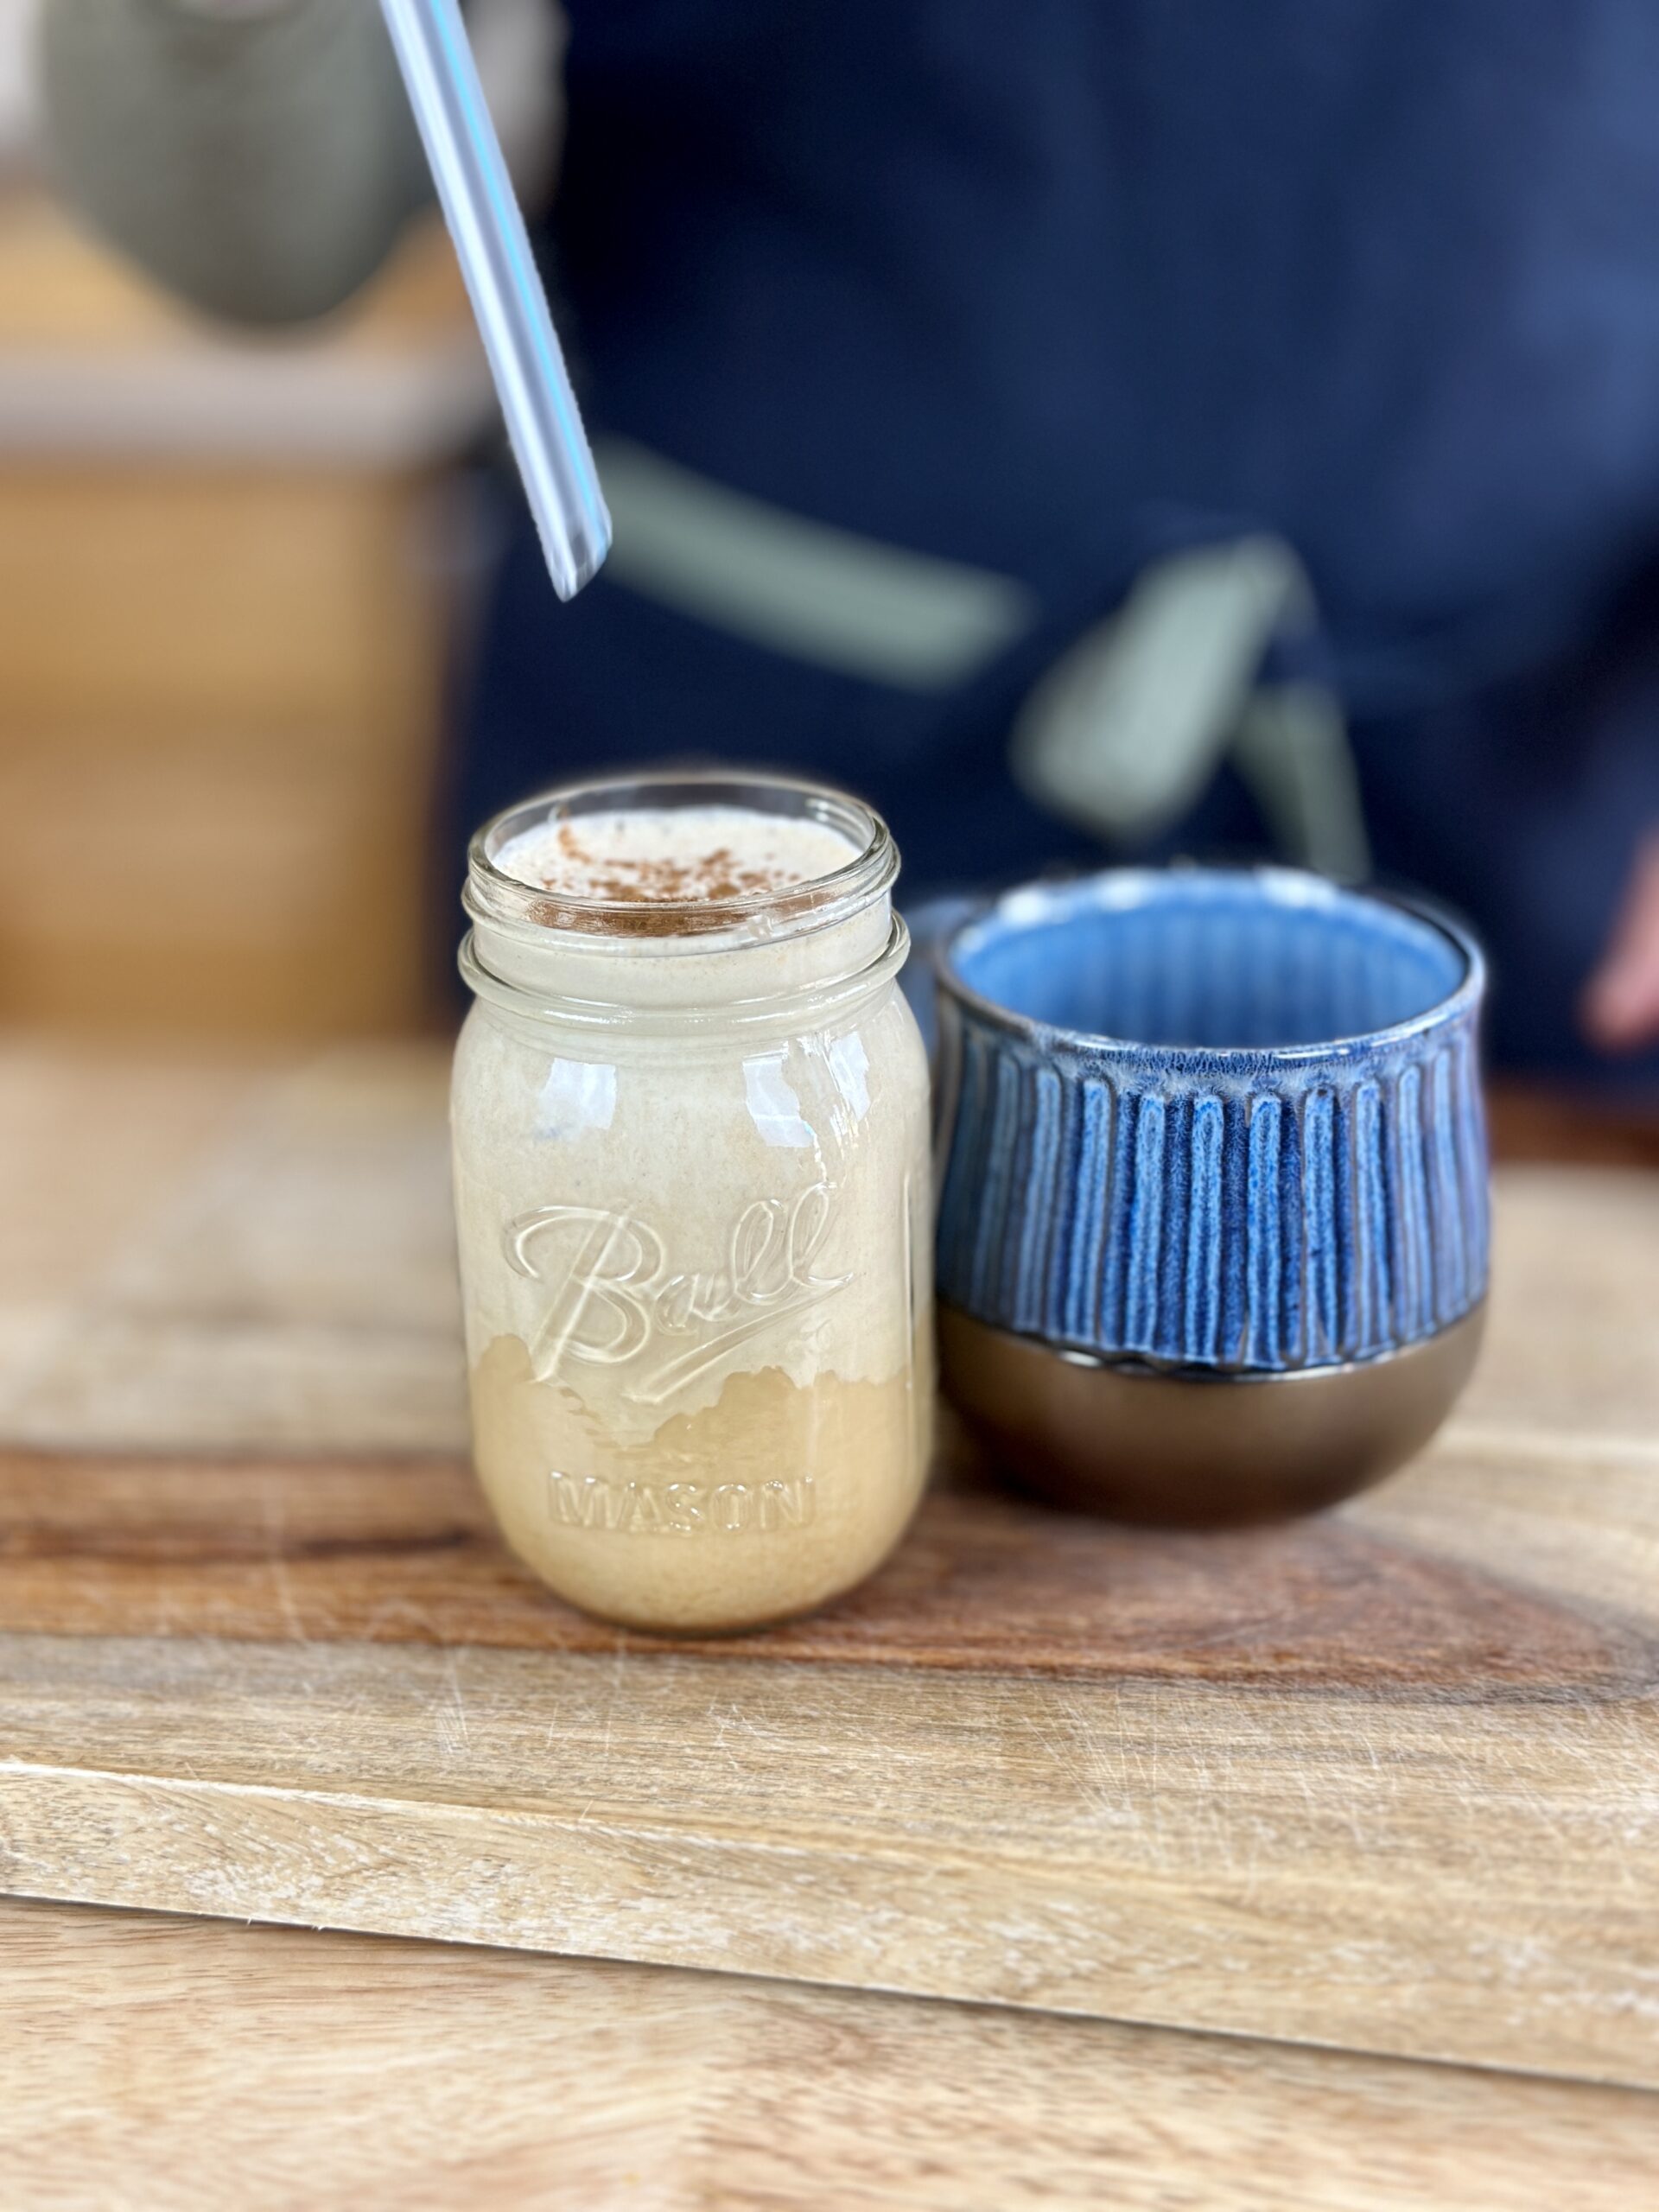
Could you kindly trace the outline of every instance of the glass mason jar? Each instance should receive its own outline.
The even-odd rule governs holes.
[[[476,997],[457,1047],[452,1105],[455,1192],[477,1471],[507,1541],[557,1593],[597,1615],[647,1630],[711,1633],[760,1624],[817,1606],[859,1582],[885,1557],[906,1526],[925,1478],[932,1419],[931,1183],[925,1058],[897,981],[908,938],[890,902],[899,856],[884,823],[854,799],[790,782],[693,777],[570,786],[508,811],[478,833],[470,849],[462,970]],[[525,885],[494,865],[505,845],[530,830],[588,814],[719,806],[818,823],[847,841],[849,863],[815,881],[678,906],[577,898]]]

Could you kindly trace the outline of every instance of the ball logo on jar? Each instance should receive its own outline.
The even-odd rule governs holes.
[[[830,1192],[820,1181],[790,1200],[762,1198],[747,1206],[729,1233],[723,1265],[706,1271],[675,1268],[667,1242],[656,1228],[632,1213],[575,1205],[549,1205],[508,1223],[505,1237],[506,1254],[516,1271],[544,1286],[551,1294],[530,1348],[537,1378],[553,1381],[570,1364],[636,1367],[628,1394],[646,1403],[660,1403],[751,1338],[820,1305],[853,1278],[815,1271],[831,1224]]]

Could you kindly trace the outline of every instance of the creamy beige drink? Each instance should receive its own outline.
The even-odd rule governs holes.
[[[561,1594],[607,1618],[656,1630],[712,1631],[759,1624],[813,1606],[855,1584],[885,1556],[909,1520],[925,1475],[931,1426],[931,1266],[925,1070],[919,1039],[895,982],[906,943],[889,906],[896,857],[882,825],[855,803],[791,785],[693,780],[561,792],[502,818],[475,841],[467,900],[474,925],[463,963],[479,999],[458,1047],[454,1103],[456,1187],[478,1471],[509,1541]]]

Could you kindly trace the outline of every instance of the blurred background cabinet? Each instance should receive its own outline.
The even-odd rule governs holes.
[[[434,812],[442,705],[467,540],[454,468],[492,420],[488,384],[447,244],[435,224],[415,233],[367,300],[320,334],[242,341],[192,322],[75,232],[37,192],[21,184],[0,200],[0,1020],[190,1033],[302,1038],[417,1025],[433,998]]]

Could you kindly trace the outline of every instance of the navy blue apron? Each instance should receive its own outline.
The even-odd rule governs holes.
[[[1495,952],[1494,1040],[1501,1058],[1548,1067],[1582,1061],[1572,1001],[1601,948],[1641,828],[1659,819],[1659,11],[1637,0],[569,0],[568,134],[547,260],[588,421],[796,514],[1023,580],[1042,611],[1027,636],[948,694],[907,692],[753,645],[603,578],[568,609],[555,604],[527,524],[516,521],[484,637],[464,747],[461,804],[472,821],[538,784],[595,766],[700,754],[791,765],[857,785],[890,817],[912,893],[1098,857],[1100,847],[1020,797],[1006,766],[1009,724],[1036,678],[1159,553],[1268,530],[1295,548],[1320,608],[1314,653],[1345,707],[1377,870],[1423,883],[1471,915]],[[1259,845],[1262,825],[1226,773],[1172,842],[1191,850]]]

